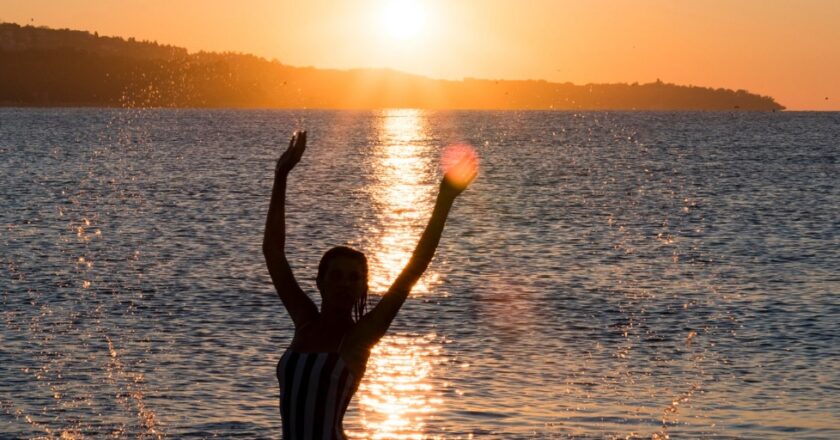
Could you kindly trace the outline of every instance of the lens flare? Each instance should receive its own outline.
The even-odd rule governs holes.
[[[458,143],[447,146],[443,151],[441,164],[446,180],[453,185],[462,189],[467,187],[474,179],[478,173],[479,165],[478,155],[473,147],[464,143]]]

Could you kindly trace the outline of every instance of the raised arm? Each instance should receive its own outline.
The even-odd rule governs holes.
[[[430,221],[427,225],[409,262],[376,307],[364,316],[357,325],[353,336],[354,342],[370,347],[376,343],[385,333],[415,284],[422,275],[430,263],[438,246],[447,217],[455,199],[476,177],[478,168],[476,156],[470,152],[448,170],[441,184]]]
[[[313,301],[302,291],[295,279],[285,253],[285,199],[286,185],[288,174],[299,161],[303,154],[306,144],[306,131],[295,133],[290,141],[289,146],[277,162],[271,199],[265,229],[263,245],[263,251],[268,269],[277,292],[297,328],[303,325],[318,316],[317,308]]]

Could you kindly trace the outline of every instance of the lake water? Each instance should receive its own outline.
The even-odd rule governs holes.
[[[353,438],[840,438],[840,113],[452,112],[389,110],[372,112],[91,109],[0,109],[0,438],[280,438],[276,364],[292,335],[292,324],[273,289],[260,250],[275,161],[296,127],[309,130],[309,149],[289,179],[287,251],[300,284],[319,302],[314,279],[320,255],[331,246],[347,244],[365,251],[371,262],[371,292],[382,293],[406,262],[429,215],[440,176],[440,149],[454,141],[473,144],[481,157],[481,176],[456,202],[434,261],[383,341],[374,350],[365,378],[349,409],[344,425]]]

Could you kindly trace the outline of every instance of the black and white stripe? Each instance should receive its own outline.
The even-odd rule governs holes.
[[[356,379],[338,353],[326,352],[309,353],[286,350],[277,367],[277,375],[280,385],[280,407],[284,440],[320,440],[345,439],[342,427],[342,421],[346,410],[358,384]]]

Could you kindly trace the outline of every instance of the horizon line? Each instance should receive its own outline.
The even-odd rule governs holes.
[[[155,40],[138,39],[134,37],[128,37],[117,35],[101,35],[96,31],[82,29],[62,28],[57,28],[44,25],[22,24],[8,21],[0,21],[0,25],[9,24],[16,25],[22,28],[28,28],[78,32],[82,32],[100,38],[111,38],[120,39],[124,41],[145,44],[150,44],[184,50],[190,56],[199,54],[236,55],[252,56],[267,62],[277,63],[283,66],[299,69],[306,69],[329,70],[341,72],[364,71],[383,71],[412,76],[437,81],[465,82],[469,80],[486,81],[531,82],[543,82],[557,84],[570,84],[576,86],[627,85],[661,84],[703,88],[733,90],[737,91],[742,90],[760,96],[768,97],[778,103],[775,97],[751,92],[747,89],[733,89],[717,86],[693,84],[683,84],[664,81],[659,77],[654,81],[596,82],[587,82],[577,83],[570,81],[551,80],[543,78],[491,78],[463,76],[458,79],[443,77],[438,77],[386,67],[363,66],[342,68],[310,65],[297,65],[287,64],[276,57],[270,57],[249,52],[231,50],[225,51],[218,51],[202,49],[191,51],[185,47],[167,43],[162,43]]]

